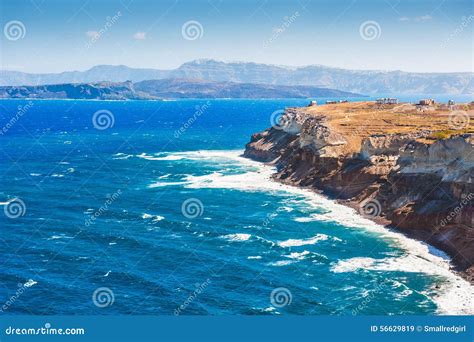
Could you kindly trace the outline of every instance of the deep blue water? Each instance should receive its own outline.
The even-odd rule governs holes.
[[[0,172],[2,184],[0,191],[0,265],[0,309],[7,314],[291,314],[432,314],[438,312],[457,313],[458,301],[466,291],[465,284],[447,270],[447,262],[428,253],[428,247],[392,233],[323,198],[300,191],[284,188],[266,179],[269,169],[238,157],[252,134],[268,127],[271,113],[284,107],[306,105],[308,100],[184,100],[164,102],[40,101],[9,100],[0,102],[0,124],[4,129],[0,137]],[[106,110],[113,114],[113,126],[103,130],[94,128],[92,116],[99,110]],[[16,198],[24,203],[19,217],[4,212]],[[441,293],[454,284],[460,288],[461,293]]]

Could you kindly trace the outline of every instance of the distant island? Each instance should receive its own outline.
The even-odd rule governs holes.
[[[103,81],[114,82],[124,82],[128,80],[135,82],[159,79],[199,79],[216,82],[227,82],[261,84],[268,84],[282,86],[289,86],[302,85],[333,89],[362,94],[436,94],[469,95],[474,94],[474,73],[470,72],[435,73],[419,73],[396,70],[391,71],[379,70],[353,70],[316,65],[296,67],[274,65],[245,62],[227,62],[205,59],[201,59],[185,63],[176,69],[166,70],[138,68],[133,68],[122,65],[99,65],[85,71],[70,71],[58,73],[49,73],[37,74],[6,70],[0,70],[0,85],[12,86],[78,83],[95,83]]]
[[[209,81],[192,79],[162,79],[158,80],[148,80],[135,83],[130,81],[120,82],[74,83],[28,86],[0,86],[0,98],[45,99],[77,99],[100,100],[151,100],[185,98],[300,98],[323,97],[360,97],[365,95],[332,89],[309,86],[279,86],[275,85]]]

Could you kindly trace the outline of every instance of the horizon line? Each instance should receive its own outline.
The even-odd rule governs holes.
[[[86,69],[80,70],[66,70],[59,72],[28,72],[20,71],[17,69],[8,69],[0,68],[0,72],[8,71],[34,75],[55,74],[82,72],[86,72],[98,67],[106,66],[119,67],[125,67],[131,69],[145,70],[146,69],[161,71],[169,71],[176,70],[182,67],[183,65],[198,62],[214,62],[228,64],[249,64],[270,66],[284,69],[295,70],[311,67],[321,67],[331,69],[361,72],[397,72],[417,74],[474,74],[474,70],[468,71],[431,71],[427,72],[411,71],[407,71],[399,69],[356,69],[325,65],[323,64],[311,64],[295,66],[269,63],[261,63],[252,61],[232,60],[223,60],[208,58],[200,58],[187,61],[174,68],[164,69],[153,67],[135,67],[124,64],[96,64]]]

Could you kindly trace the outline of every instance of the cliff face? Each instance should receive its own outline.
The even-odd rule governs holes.
[[[449,253],[457,267],[469,280],[474,281],[474,134],[455,135],[450,138],[433,142],[423,142],[432,132],[424,130],[413,133],[376,134],[363,138],[358,152],[348,152],[347,146],[350,138],[335,131],[326,117],[305,114],[304,110],[288,109],[284,115],[284,125],[271,128],[253,135],[251,141],[246,145],[245,156],[260,161],[274,163],[277,167],[276,180],[289,184],[315,189],[356,208],[363,215],[402,230],[412,236],[425,241]]]

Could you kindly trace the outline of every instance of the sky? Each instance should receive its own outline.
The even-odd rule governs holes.
[[[239,61],[294,66],[318,64],[349,69],[401,70],[415,72],[449,72],[474,70],[474,5],[472,0],[272,0],[197,0],[191,1],[159,0],[1,0],[0,5],[0,23],[3,29],[0,38],[0,69],[39,73],[85,70],[100,64],[124,65],[141,68],[173,69],[190,60],[206,58],[227,61]]]

